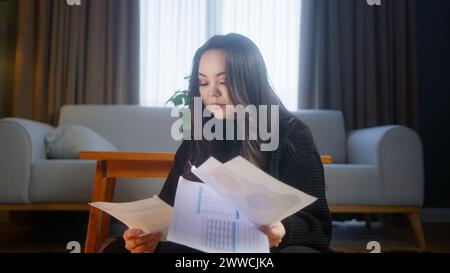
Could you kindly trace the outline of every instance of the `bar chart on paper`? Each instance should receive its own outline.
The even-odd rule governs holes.
[[[203,187],[199,187],[197,195],[197,213],[203,215],[207,217],[223,217],[231,219],[235,218],[239,220],[239,212],[228,202],[222,198],[216,193],[210,189]]]
[[[204,216],[202,220],[202,230],[204,230],[202,241],[205,246],[218,250],[236,252],[237,233],[237,224],[235,220],[229,220],[234,218],[239,219],[239,212],[232,207],[229,203],[222,199],[214,192],[203,187],[199,187],[197,197],[197,214]],[[215,217],[223,218],[222,220]]]
[[[169,229],[168,240],[201,250],[207,252],[237,253],[240,252],[269,252],[268,240],[266,235],[260,231],[257,227],[246,219],[228,202],[222,198],[205,184],[192,182],[180,178],[175,205],[184,209],[175,211],[172,223]]]
[[[225,251],[236,252],[237,234],[237,224],[235,221],[231,221],[216,219],[205,218],[203,221],[202,229],[205,230],[203,237],[203,244],[207,247],[219,250]]]

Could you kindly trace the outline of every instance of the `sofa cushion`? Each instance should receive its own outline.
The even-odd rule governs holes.
[[[33,163],[31,171],[30,198],[32,203],[87,203],[91,201],[92,190],[95,174],[96,162],[89,160],[41,160]],[[163,185],[165,179],[149,178],[143,179],[117,179],[114,197],[114,202],[123,202],[134,201],[151,197],[154,195],[158,195]]]
[[[329,205],[379,205],[381,201],[381,188],[380,175],[378,170],[375,166],[369,165],[343,164],[331,164],[329,165],[324,165],[325,175],[325,181],[327,188],[326,194]]]
[[[89,160],[41,160],[33,163],[31,168],[30,191],[30,198],[32,203],[86,203],[90,201],[92,193],[93,180],[95,175],[96,162]]]
[[[45,142],[47,157],[51,159],[78,159],[80,151],[117,151],[116,147],[103,137],[91,129],[77,125],[66,125],[58,128],[46,136]]]

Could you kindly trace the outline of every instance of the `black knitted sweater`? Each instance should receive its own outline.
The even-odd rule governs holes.
[[[331,235],[331,218],[325,195],[324,170],[320,157],[308,127],[300,121],[291,117],[287,117],[280,120],[280,140],[278,149],[272,152],[265,152],[267,167],[263,170],[283,182],[317,198],[316,202],[282,221],[286,230],[286,234],[279,246],[271,251],[276,251],[282,248],[298,245],[311,247],[324,252],[328,249]],[[202,162],[189,162],[192,154],[196,152],[193,147],[194,141],[184,140],[178,150],[175,157],[174,164],[159,196],[170,205],[174,204],[175,196],[179,177],[183,175],[186,179],[201,181],[188,172],[190,163],[199,166]],[[214,140],[207,142],[210,148],[208,156],[199,161],[206,161],[211,155],[220,161],[225,162],[239,155],[241,141]],[[157,248],[158,252],[178,252],[191,251],[191,249],[173,243],[161,242]]]

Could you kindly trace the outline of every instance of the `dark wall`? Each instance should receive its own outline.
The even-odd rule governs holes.
[[[425,169],[425,207],[450,207],[450,0],[417,0],[417,25],[418,47],[418,71],[420,122],[419,132],[422,138],[424,147]]]

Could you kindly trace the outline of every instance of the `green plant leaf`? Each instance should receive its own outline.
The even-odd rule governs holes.
[[[170,101],[172,103],[176,106],[185,106],[190,104],[190,98],[189,91],[187,90],[177,90],[167,101],[165,104],[167,105]],[[190,79],[190,76],[187,76],[183,78],[187,80]]]

